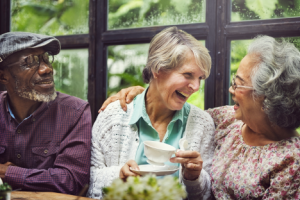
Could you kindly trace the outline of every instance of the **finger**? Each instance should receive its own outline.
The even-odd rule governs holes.
[[[126,103],[125,99],[126,101],[126,97],[129,91],[129,88],[125,88],[127,89],[123,89],[118,93],[119,101],[120,99],[120,104],[123,110],[126,111],[127,111],[127,107]]]
[[[170,160],[170,162],[175,163],[179,163],[184,164],[192,162],[195,163],[198,161],[195,159],[188,158],[176,157],[172,157]]]
[[[143,92],[143,91],[146,89],[140,86],[134,86],[136,87],[131,87],[131,89],[128,93],[126,98],[126,102],[127,104],[131,103],[134,98],[139,94]]]
[[[202,165],[193,163],[187,163],[185,164],[184,165],[184,166],[187,170],[192,171],[201,171],[202,169]]]
[[[126,165],[124,165],[123,169],[122,167],[122,172],[125,177],[133,176],[137,176],[138,174],[135,173],[130,170],[130,166]]]
[[[140,170],[138,165],[134,160],[130,160],[126,163],[129,167],[129,168],[132,167],[130,168],[135,169]]]
[[[178,150],[178,152],[177,150],[175,154],[177,158],[178,157],[189,158],[194,158],[201,157],[200,153],[196,151],[186,151]]]
[[[16,165],[11,162],[7,162],[3,165],[10,166],[14,166]]]
[[[108,105],[113,102],[117,100],[118,100],[117,94],[115,95],[114,95],[110,97],[107,99],[106,100],[102,105],[98,112],[99,113],[104,110],[105,110]]]

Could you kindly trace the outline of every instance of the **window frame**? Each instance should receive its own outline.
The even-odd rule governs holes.
[[[245,21],[235,22],[230,22],[231,12],[231,0],[206,0],[206,21],[202,23],[175,25],[179,28],[191,34],[198,40],[205,40],[205,44],[209,51],[212,59],[212,64],[211,73],[205,84],[205,109],[229,104],[229,95],[228,91],[230,70],[230,45],[232,40],[251,39],[259,34],[268,35],[274,37],[287,37],[300,36],[300,17],[262,20]],[[153,36],[165,28],[173,25],[137,28],[113,30],[107,30],[108,20],[108,0],[90,0],[89,9],[89,33],[77,35],[55,36],[60,40],[62,49],[70,49],[89,48],[88,91],[88,100],[91,106],[92,118],[94,122],[98,114],[98,110],[107,97],[106,95],[107,89],[107,47],[110,45],[116,45],[149,43]],[[10,31],[10,0],[0,0],[0,34]]]

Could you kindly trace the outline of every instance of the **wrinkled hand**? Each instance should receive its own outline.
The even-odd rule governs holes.
[[[138,169],[139,170],[138,164],[133,160],[129,160],[121,169],[119,175],[119,176],[123,181],[127,181],[125,180],[130,176],[137,176],[139,175],[135,173],[130,170],[130,167],[134,169]]]
[[[4,179],[5,175],[6,172],[9,166],[16,166],[16,165],[10,162],[6,162],[5,164],[0,164],[0,178],[3,179]]]
[[[173,157],[169,160],[173,163],[181,163],[181,164],[183,168],[183,175],[186,180],[196,180],[199,176],[201,172],[202,168],[203,161],[199,152],[195,151],[183,151],[179,150],[175,153],[176,157]]]
[[[140,86],[134,86],[132,87],[131,87],[123,89],[116,94],[110,97],[104,102],[102,106],[98,112],[100,113],[101,111],[105,110],[106,107],[111,103],[117,100],[120,100],[120,104],[121,106],[124,111],[127,111],[127,107],[126,102],[127,104],[131,102],[132,102],[132,100],[139,94],[141,93],[146,89]]]

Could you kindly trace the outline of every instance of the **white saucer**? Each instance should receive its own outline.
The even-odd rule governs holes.
[[[163,168],[161,167],[157,168],[151,165],[139,165],[140,170],[135,170],[130,167],[130,170],[142,176],[149,174],[153,174],[157,176],[163,176],[172,174],[176,172],[179,168],[180,167],[175,166],[165,165],[165,167]]]

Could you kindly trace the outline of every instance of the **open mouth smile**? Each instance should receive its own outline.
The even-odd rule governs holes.
[[[177,91],[175,91],[177,95],[181,98],[185,100],[189,98],[190,95],[185,93],[181,91],[175,90]]]
[[[234,100],[233,100],[235,104],[234,106],[234,110],[237,110],[239,107],[239,103]]]

